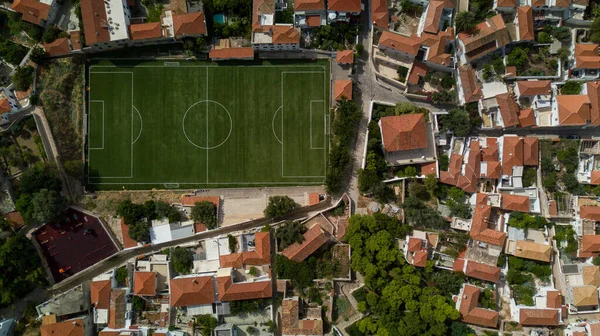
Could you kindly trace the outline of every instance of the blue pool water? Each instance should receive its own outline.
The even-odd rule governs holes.
[[[222,24],[225,23],[225,15],[223,14],[215,14],[213,18],[214,18],[214,22]]]

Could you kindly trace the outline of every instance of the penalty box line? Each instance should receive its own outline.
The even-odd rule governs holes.
[[[325,178],[326,174],[326,170],[325,171],[324,175],[313,176],[309,175],[305,176],[289,175],[285,175],[284,164],[284,111],[285,110],[284,103],[284,74],[322,74],[324,79],[324,100],[325,100],[327,88],[325,84],[326,82],[326,78],[324,69],[323,67],[323,71],[282,71],[281,74],[281,125],[282,123],[281,134],[282,138],[281,140],[282,154],[281,158],[282,166],[282,178]],[[312,148],[312,121],[310,118],[310,136],[311,150]],[[326,169],[326,151],[323,149],[325,153],[324,159],[325,161],[324,165]],[[312,112],[312,100],[309,107]]]
[[[124,179],[133,178],[133,170],[134,166],[133,157],[133,150],[134,134],[133,129],[134,109],[133,105],[134,89],[134,76],[133,72],[122,72],[124,71],[117,72],[113,72],[109,71],[107,72],[89,71],[88,76],[88,82],[90,86],[89,94],[91,98],[91,82],[90,80],[91,74],[131,74],[131,94],[130,117],[131,126],[130,135],[130,176],[105,176],[91,177],[89,173],[90,168],[91,154],[89,146],[88,149],[88,184],[98,184],[96,183],[92,183],[90,179]],[[104,135],[104,118],[103,116],[103,137]],[[88,103],[88,112],[89,110],[89,103],[93,101],[90,99]],[[103,112],[104,110],[104,100],[103,102]],[[104,146],[104,136],[103,138],[103,148]],[[89,133],[88,135],[88,142],[89,140]]]

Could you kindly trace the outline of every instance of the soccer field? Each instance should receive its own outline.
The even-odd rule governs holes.
[[[329,135],[329,75],[328,62],[266,63],[247,65],[217,65],[201,62],[143,62],[131,63],[105,62],[92,64],[89,68],[87,163],[87,183],[95,189],[119,189],[223,187],[322,184],[326,176]]]

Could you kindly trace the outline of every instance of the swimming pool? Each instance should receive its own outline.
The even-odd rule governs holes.
[[[226,18],[224,14],[215,14],[213,18],[214,20],[214,22],[222,24],[225,23]]]

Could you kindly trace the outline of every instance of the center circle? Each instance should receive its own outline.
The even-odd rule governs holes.
[[[203,100],[195,103],[187,109],[183,117],[182,124],[182,128],[185,136],[190,143],[196,147],[203,149],[214,149],[224,144],[228,139],[232,131],[232,117],[228,110],[221,104],[215,101],[209,100]]]

